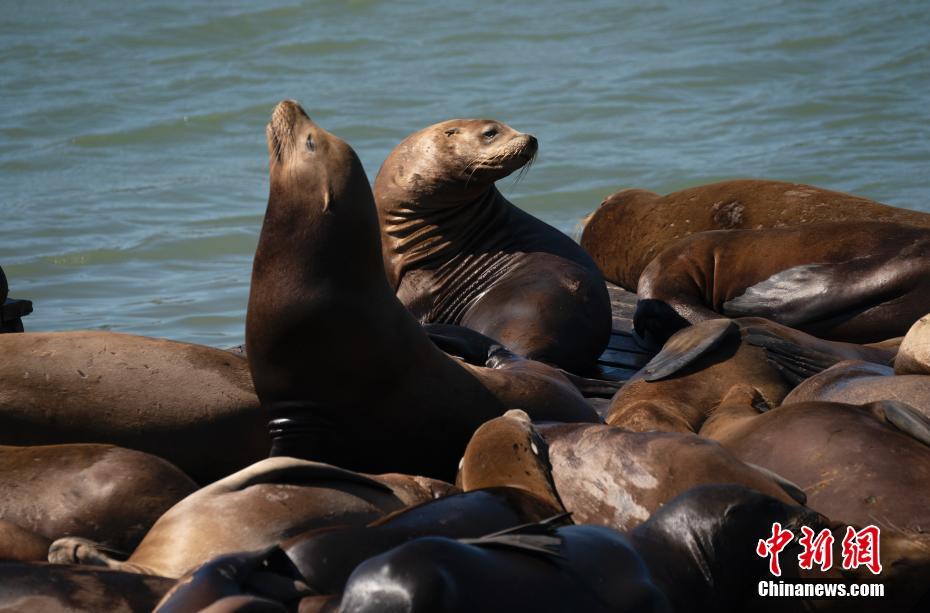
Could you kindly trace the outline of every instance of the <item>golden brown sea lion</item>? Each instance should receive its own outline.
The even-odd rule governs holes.
[[[106,565],[114,569],[176,578],[216,556],[233,552],[264,548],[316,527],[336,525],[363,525],[387,513],[444,495],[452,490],[451,486],[426,478],[398,475],[368,476],[320,463],[284,457],[266,459],[197,491],[175,505],[158,519],[129,558],[124,562],[111,558],[92,543],[82,539],[58,539],[49,551],[49,561]]]
[[[606,346],[610,332],[611,308],[603,279],[595,264],[579,245],[554,228],[512,205],[497,189],[494,183],[527,164],[537,152],[536,139],[495,120],[453,119],[427,127],[407,137],[390,154],[380,169],[373,188],[381,227],[384,264],[391,285],[401,302],[423,323],[459,324],[486,334],[518,354],[578,373],[591,368]]]
[[[380,236],[373,197],[362,165],[349,145],[314,124],[295,101],[278,103],[267,129],[270,163],[270,196],[253,268],[246,328],[248,355],[256,390],[271,419],[273,454],[310,458],[366,472],[393,471],[451,479],[469,436],[481,423],[512,408],[522,408],[536,418],[566,421],[599,421],[597,415],[566,379],[553,368],[506,354],[514,369],[475,367],[441,353],[388,286],[381,258]]]
[[[208,483],[267,456],[270,441],[264,428],[265,419],[253,390],[246,361],[222,350],[198,345],[110,332],[82,331],[77,332],[0,334],[0,355],[7,356],[0,364],[0,444],[21,445],[72,443],[107,443],[144,451],[169,460],[200,483]]]
[[[823,340],[762,318],[740,318],[735,320],[717,319],[704,321],[676,332],[665,344],[660,352],[625,384],[612,399],[607,416],[607,423],[636,431],[658,430],[663,431],[696,432],[734,384],[750,384],[756,389],[769,407],[778,406],[794,385],[814,373],[843,360],[862,359],[887,364],[894,358],[895,352],[887,349]]]
[[[803,402],[787,404],[760,414],[758,393],[748,386],[735,386],[700,431],[701,436],[718,441],[741,460],[772,470],[801,487],[808,496],[808,506],[836,520],[864,526],[874,524],[886,529],[924,533],[930,524],[930,421],[901,402],[883,401],[862,405],[853,405],[831,402]]]
[[[693,187],[663,196],[643,189],[622,190],[608,197],[588,219],[580,241],[608,280],[630,291],[636,291],[640,275],[652,259],[674,242],[691,234],[712,230],[773,228],[823,222],[868,220],[894,222],[930,228],[930,214],[893,207],[860,197],[808,185],[775,181],[750,179],[727,181]]]
[[[867,344],[903,335],[926,312],[930,297],[930,229],[880,222],[836,222],[763,230],[739,230],[704,232],[684,238],[665,249],[644,270],[639,281],[634,326],[640,337],[664,342],[675,331],[691,323],[721,317],[760,316],[827,339]]]

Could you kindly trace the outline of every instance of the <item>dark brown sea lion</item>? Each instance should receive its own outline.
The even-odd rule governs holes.
[[[850,607],[850,599],[803,601],[795,599],[759,598],[759,581],[785,581],[810,580],[864,583],[880,582],[887,588],[881,606],[898,611],[920,611],[914,605],[929,589],[925,580],[930,568],[930,539],[883,530],[880,544],[881,574],[877,577],[865,568],[842,570],[842,545],[846,527],[802,506],[790,505],[745,487],[730,485],[707,485],[690,489],[659,509],[644,523],[632,530],[628,535],[638,554],[643,558],[655,581],[677,611],[713,611],[718,613],[752,611],[872,611],[877,599],[860,599]],[[829,530],[833,539],[833,568],[828,571],[800,569],[798,563],[799,543],[802,525],[816,531]],[[793,533],[795,538],[780,555],[782,576],[773,578],[768,567],[768,559],[757,555],[753,544],[770,537],[774,521]]]
[[[523,408],[535,418],[568,421],[599,421],[595,412],[557,371],[544,365],[520,366],[521,372],[472,366],[449,357],[437,348],[389,287],[383,270],[377,215],[364,169],[351,147],[314,124],[295,101],[280,102],[267,128],[270,163],[270,196],[253,268],[246,328],[248,356],[257,393],[272,420],[273,454],[315,459],[366,472],[393,471],[451,479],[469,436],[481,423],[512,408]],[[326,351],[306,351],[310,347],[325,347]]]
[[[608,280],[632,291],[636,291],[640,274],[654,257],[677,240],[695,233],[712,230],[773,228],[834,221],[887,221],[930,228],[930,214],[888,206],[860,197],[803,184],[750,179],[727,181],[693,187],[663,196],[643,189],[626,189],[609,196],[588,219],[580,243],[592,257]]]
[[[562,507],[518,489],[505,487],[496,487],[452,495],[392,513],[366,526],[314,530],[284,542],[281,546],[298,571],[302,580],[318,594],[338,594],[343,590],[346,581],[356,566],[365,560],[411,540],[424,536],[440,536],[454,538],[474,538],[527,523],[537,522],[564,514]]]
[[[79,539],[61,539],[52,544],[49,561],[98,564],[119,570],[177,578],[206,561],[226,553],[264,548],[313,528],[334,525],[363,525],[392,511],[430,500],[451,491],[451,486],[429,479],[399,475],[367,476],[324,464],[284,457],[269,458],[199,490],[178,503],[161,516],[126,562],[111,558],[92,543]]]
[[[374,187],[381,229],[384,264],[390,284],[403,304],[423,323],[460,324],[492,337],[516,353],[576,372],[588,370],[605,348],[610,334],[611,307],[602,276],[589,256],[569,237],[511,204],[497,189],[494,183],[527,164],[537,152],[537,139],[494,120],[456,119],[436,124],[410,135],[391,152],[378,173]]]
[[[192,480],[165,460],[145,453],[106,445],[72,444],[28,447],[0,446],[0,518],[49,539],[67,536],[77,536],[98,541],[106,547],[127,551],[133,548],[163,512],[198,488]]]
[[[734,384],[748,384],[758,390],[769,407],[778,406],[793,385],[814,373],[843,360],[864,359],[886,364],[894,358],[895,352],[887,349],[823,340],[762,318],[741,318],[734,320],[714,319],[701,322],[678,331],[666,342],[661,351],[626,383],[611,401],[606,423],[636,431],[663,431],[696,432]]]
[[[880,222],[841,222],[762,230],[737,230],[705,232],[682,239],[661,252],[643,271],[637,291],[639,298],[633,320],[639,336],[664,342],[675,330],[698,321],[722,317],[761,316],[826,339],[862,343],[876,342],[905,334],[912,324],[925,314],[930,296],[930,229]]]
[[[622,530],[630,528],[644,521],[657,509],[682,492],[696,485],[712,483],[732,483],[746,485],[788,502],[794,501],[785,488],[803,499],[804,495],[766,473],[744,464],[718,445],[692,434],[638,433],[603,425],[581,424],[533,424],[523,415],[513,411],[487,423],[474,434],[463,459],[459,480],[463,488],[504,486],[521,489],[570,512],[576,523],[595,523]]]
[[[99,613],[103,611],[117,611],[131,613],[148,613],[174,584],[176,580],[160,577],[148,576],[102,569],[42,563],[0,562],[0,611],[56,613]]]
[[[881,401],[860,406],[831,402],[806,402],[787,404],[760,414],[758,408],[758,394],[748,386],[735,386],[701,430],[700,435],[717,441],[741,460],[769,469],[800,486],[808,496],[808,506],[836,520],[859,525],[875,524],[882,528],[910,532],[930,531],[930,498],[925,493],[930,491],[930,421],[906,405],[892,401]]]
[[[270,441],[264,428],[265,419],[253,390],[246,361],[227,352],[203,346],[111,332],[81,331],[77,332],[0,334],[0,355],[9,356],[0,363],[0,444],[21,445],[72,443],[108,443],[143,451],[165,458],[201,483],[213,481],[267,456]]]
[[[889,367],[862,361],[846,361],[841,362],[802,382],[787,395],[783,402],[787,404],[812,401],[825,401],[852,404],[865,404],[885,400],[903,402],[930,420],[930,376],[916,374],[896,375],[893,369]]]
[[[648,569],[627,538],[615,531],[601,526],[571,526],[556,528],[533,524],[479,539],[456,540],[438,537],[421,538],[363,562],[351,575],[341,602],[340,611],[347,613],[380,612],[501,612],[524,611],[545,612],[584,611],[589,613],[652,612],[671,611],[664,596],[654,583]]]

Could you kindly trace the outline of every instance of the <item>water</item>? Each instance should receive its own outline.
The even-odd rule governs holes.
[[[192,9],[188,2],[3,2],[0,29],[0,257],[15,296],[33,299],[36,309],[25,322],[28,330],[111,329],[223,346],[241,342],[252,257],[267,197],[265,124],[276,101],[288,97],[299,99],[314,119],[355,146],[371,178],[388,152],[408,133],[450,117],[493,117],[540,138],[538,163],[517,183],[507,179],[499,186],[515,203],[568,232],[609,193],[628,186],[665,192],[726,178],[753,176],[806,182],[863,195],[894,205],[930,211],[927,193],[930,145],[930,13],[924,2],[709,2],[623,3],[607,0],[572,3],[550,0],[485,4],[480,10],[459,2],[242,2]]]

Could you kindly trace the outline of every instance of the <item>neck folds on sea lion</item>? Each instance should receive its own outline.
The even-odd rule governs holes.
[[[395,289],[407,271],[421,266],[438,265],[461,253],[470,254],[479,241],[487,253],[487,238],[499,234],[509,209],[493,183],[531,162],[538,148],[536,137],[521,133],[497,121],[472,119],[445,121],[411,135],[394,150],[385,162],[375,182],[379,213],[384,229],[384,261],[389,280]]]

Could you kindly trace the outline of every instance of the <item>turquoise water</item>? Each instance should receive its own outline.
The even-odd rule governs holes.
[[[930,146],[930,6],[923,2],[681,2],[649,3],[537,1],[475,4],[455,2],[238,2],[193,9],[176,0],[144,2],[4,2],[0,36],[0,206],[3,214],[0,257],[15,296],[33,299],[36,312],[25,321],[28,330],[105,328],[224,346],[241,342],[251,263],[267,195],[266,153],[263,128],[276,101],[288,97],[300,100],[315,120],[354,145],[372,178],[387,153],[408,133],[447,117],[494,117],[540,138],[540,155],[532,170],[517,183],[507,178],[499,186],[514,202],[568,232],[609,193],[632,186],[664,192],[724,178],[754,176],[800,181],[856,193],[895,205],[930,211],[927,195]]]

